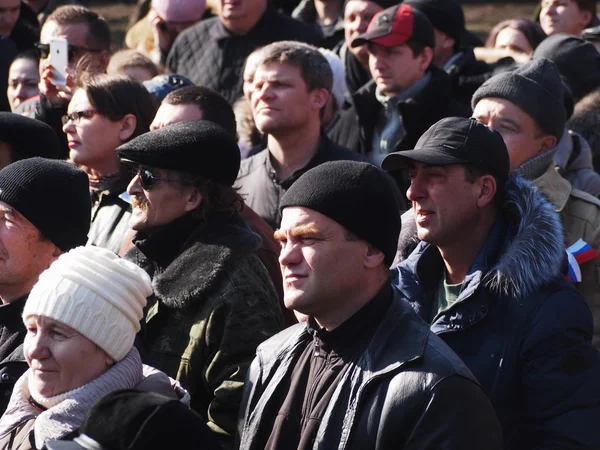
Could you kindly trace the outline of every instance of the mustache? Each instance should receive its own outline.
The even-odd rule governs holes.
[[[147,200],[143,199],[138,199],[137,197],[133,196],[131,199],[132,208],[136,208],[141,210],[146,212],[148,208],[148,204]]]

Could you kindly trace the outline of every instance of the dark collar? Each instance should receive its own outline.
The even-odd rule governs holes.
[[[0,307],[0,319],[2,322],[0,325],[4,325],[12,323],[22,323],[22,318],[21,318],[24,307],[29,294],[28,292],[27,294],[6,304],[2,304]]]
[[[317,151],[311,160],[302,168],[297,170],[289,177],[284,180],[277,180],[276,176],[276,172],[272,164],[270,152],[267,147],[266,156],[266,168],[272,179],[278,183],[282,188],[287,189],[304,173],[310,169],[323,163],[329,161],[333,145],[332,141],[322,132],[318,144]]]
[[[199,225],[201,221],[194,219],[192,213],[187,213],[170,223],[162,227],[151,234],[146,234],[139,231],[133,239],[134,244],[145,257],[154,262],[163,270],[171,263],[180,252],[184,244],[191,234]]]
[[[352,353],[361,349],[369,342],[370,338],[378,327],[387,310],[391,304],[392,298],[392,292],[391,281],[389,278],[376,295],[366,304],[343,323],[331,331],[320,328],[313,317],[309,317],[307,329],[313,336],[319,347],[328,352],[332,350],[339,354],[345,354]]]

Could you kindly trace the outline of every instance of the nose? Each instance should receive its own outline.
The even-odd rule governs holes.
[[[266,82],[259,90],[255,87],[251,90],[251,95],[257,94],[257,100],[265,100],[269,99],[273,97],[273,90],[270,85],[269,86]]]
[[[409,201],[413,202],[420,200],[424,198],[424,192],[422,184],[418,176],[413,176],[411,179],[410,185],[407,190],[406,195]]]
[[[37,333],[34,335],[27,335],[26,340],[25,346],[25,350],[31,360],[32,359],[41,360],[49,358],[51,354],[46,342],[47,338],[46,334],[38,329]]]
[[[366,32],[370,21],[365,18],[361,17],[356,21],[357,25],[357,31],[361,33],[362,33]]]
[[[139,174],[136,173],[133,177],[129,183],[127,187],[127,192],[131,195],[135,195],[140,193],[143,191],[139,178]]]
[[[74,133],[76,129],[73,121],[72,120],[68,120],[63,126],[62,129],[65,134],[72,134]]]
[[[301,252],[297,246],[289,242],[282,246],[279,258],[279,262],[282,269],[288,266],[299,263],[301,260]]]

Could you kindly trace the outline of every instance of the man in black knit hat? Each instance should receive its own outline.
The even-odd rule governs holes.
[[[0,171],[0,298],[2,302],[0,309],[0,412],[4,413],[15,382],[28,367],[23,354],[22,345],[26,332],[21,316],[28,294],[40,275],[61,254],[86,243],[90,224],[91,205],[87,174],[66,162],[36,157],[15,162]]]
[[[308,321],[289,328],[262,344],[249,371],[239,425],[240,450],[261,449],[284,449],[343,448],[351,450],[412,448],[419,449],[501,449],[502,445],[498,422],[488,400],[460,359],[434,335],[392,288],[389,273],[401,224],[399,210],[399,193],[392,179],[380,169],[368,163],[349,161],[332,161],[309,170],[281,198],[282,224],[275,234],[281,245],[280,262],[284,279],[285,306],[308,316]]]

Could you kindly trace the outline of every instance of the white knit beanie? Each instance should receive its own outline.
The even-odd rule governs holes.
[[[342,62],[338,56],[333,52],[324,48],[319,48],[319,50],[323,56],[327,59],[333,74],[333,83],[331,93],[336,103],[339,110],[343,108],[345,100],[346,83],[344,67]]]
[[[23,321],[32,315],[44,316],[62,323],[72,328],[100,347],[114,360],[118,361],[125,357],[133,345],[135,336],[140,328],[139,322],[142,318],[147,297],[152,293],[151,280],[145,271],[129,261],[124,260],[108,250],[98,247],[86,246],[76,248],[60,256],[41,276],[28,297],[23,313]]]

